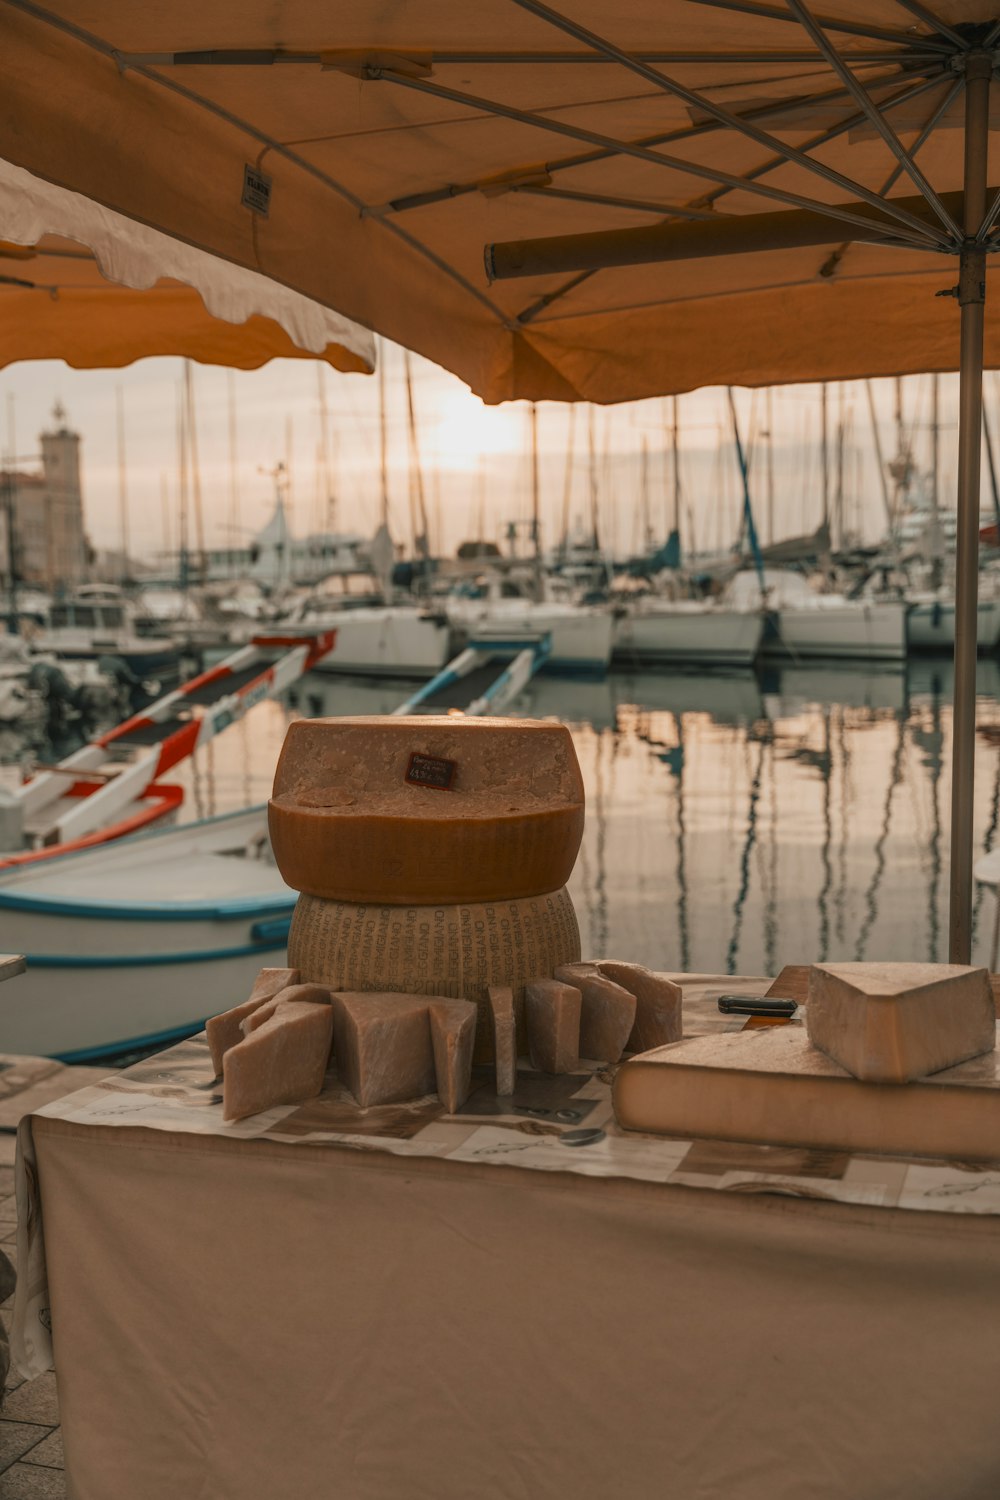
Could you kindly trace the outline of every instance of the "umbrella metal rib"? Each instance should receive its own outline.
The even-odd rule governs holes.
[[[820,20],[825,30],[842,34],[892,42],[904,47],[917,47],[947,56],[952,54],[953,48],[948,44],[924,35],[913,36],[906,33],[883,28],[867,26],[821,16]],[[694,4],[758,17],[764,19],[795,24],[795,18],[782,8],[754,3],[749,0],[689,0]]]
[[[291,52],[274,49],[212,49],[189,52],[119,52],[117,56],[121,67],[274,66],[305,66],[330,68],[333,52]],[[434,66],[550,66],[592,64],[608,66],[613,60],[598,53],[581,51],[460,51],[432,49],[422,54]],[[637,50],[632,55],[644,62],[674,65],[719,65],[798,64],[815,62],[815,53],[809,50],[703,51]],[[907,62],[918,56],[929,58],[941,57],[940,49],[928,49],[922,55],[915,46],[894,53],[888,49],[851,51],[852,60],[862,63]]]
[[[961,240],[961,232],[923,172],[918,168],[892,128],[875,106],[868,93],[846,65],[843,59],[831,45],[801,0],[786,0],[787,4],[845,85],[849,88],[871,123],[912,181],[934,210],[955,243]]]
[[[733,174],[699,163],[663,154],[493,100],[489,100],[396,72],[387,66],[372,70],[372,76],[396,85],[550,132],[608,149],[615,154],[628,155],[645,162],[749,192],[793,207],[812,210],[868,230],[871,221],[844,209],[818,202],[803,195],[745,180]],[[888,224],[885,228],[920,249],[944,248],[949,243],[944,235],[911,214],[892,212],[892,203],[879,199],[874,206],[902,223],[905,233]]]
[[[592,276],[598,274],[598,270],[588,270],[574,276],[562,286],[533,303],[517,315],[517,323],[522,326],[533,320],[555,302],[568,295]],[[859,112],[805,142],[805,149],[810,150],[830,142],[862,122],[866,116]],[[911,100],[934,88],[940,87],[941,79],[936,77],[901,91],[882,106],[889,108]],[[964,85],[961,79],[955,83],[944,101],[938,106],[913,149],[917,150]],[[775,156],[746,173],[748,181],[784,166],[785,158]],[[734,189],[722,187],[707,195],[700,201],[714,204]],[[537,188],[521,190],[534,192],[541,196],[560,196],[558,190]],[[901,170],[898,166],[881,192],[886,192]],[[834,255],[841,258],[850,240],[843,242]],[[685,217],[678,210],[671,210],[671,215],[664,216]],[[718,223],[718,215],[702,215]]]
[[[911,155],[915,158],[922,147],[930,137],[940,121],[948,111],[958,95],[964,88],[964,78],[958,78],[944,98],[935,107],[910,149]],[[832,275],[851,242],[849,240],[842,243],[827,259],[819,274],[828,277]],[[897,163],[880,190],[883,195],[889,192],[903,170],[902,165]]]
[[[917,0],[896,0],[896,3],[926,24],[931,26],[936,33],[946,37],[960,50],[964,50],[966,46],[965,39],[949,25],[933,14]]]
[[[862,123],[866,117],[863,112],[859,111],[838,124],[815,136],[805,143],[802,149],[809,151],[830,143]],[[940,88],[942,80],[940,74],[898,92],[882,103],[881,108],[887,111],[919,97],[933,89]],[[782,156],[775,156],[744,174],[748,180],[756,180],[761,176],[783,166],[786,159]],[[723,187],[706,196],[706,201],[717,202],[731,190]],[[901,169],[896,172],[890,180],[890,186]],[[884,186],[879,195],[883,196],[888,189]],[[948,99],[955,97],[953,92]]]
[[[735,115],[703,94],[690,89],[538,0],[512,0],[513,4],[609,57],[654,86],[717,119],[723,126],[743,135],[839,188],[882,209],[912,229],[928,234],[928,227],[911,216],[905,216],[861,184],[800,151],[739,115]],[[824,40],[818,45],[846,87],[869,116],[876,116],[872,123],[883,133],[870,99],[835,53],[831,57]],[[913,180],[943,218],[936,196],[920,175]],[[959,238],[957,227],[950,219],[944,217],[945,227],[954,238]],[[798,0],[786,0],[794,12],[806,14]],[[901,153],[903,149],[897,141],[894,149]],[[801,22],[810,31],[806,18]]]
[[[399,197],[370,210],[373,214],[401,213],[480,191],[481,182],[477,180],[423,191]],[[744,112],[743,118],[752,119],[759,115],[772,116],[783,113],[792,113],[805,107],[830,104],[848,98],[848,91],[841,87],[814,95],[797,95],[792,98],[760,105]],[[719,121],[713,118],[687,127],[640,138],[630,144],[649,148],[694,140],[722,129]],[[545,161],[541,166],[550,175],[611,159],[620,153],[616,150],[603,149]],[[899,72],[873,80],[880,87],[899,81]],[[940,84],[940,75],[914,86],[918,92]],[[892,107],[915,94],[904,93],[890,100]],[[857,124],[863,118],[859,115],[851,118]],[[816,141],[807,144],[806,150],[812,148]]]

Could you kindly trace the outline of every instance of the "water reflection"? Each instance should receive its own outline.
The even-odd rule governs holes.
[[[625,956],[658,968],[773,974],[782,964],[813,959],[903,958],[939,960],[946,957],[951,663],[927,660],[898,671],[799,665],[761,673],[615,674],[597,683],[540,678],[528,685],[513,707],[521,715],[564,719],[573,731],[587,786],[588,814],[583,846],[571,883],[587,954]],[[185,817],[201,817],[266,799],[288,717],[389,712],[409,694],[407,685],[316,677],[302,681],[284,703],[264,703],[172,777],[186,786]],[[990,659],[978,662],[976,848],[990,848],[1000,829],[1000,666]],[[979,894],[975,906],[974,956],[987,961],[993,897]]]

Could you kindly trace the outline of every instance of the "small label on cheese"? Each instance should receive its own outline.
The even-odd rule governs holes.
[[[453,760],[430,756],[414,751],[410,756],[405,775],[406,783],[436,789],[451,790],[452,784],[458,764]]]

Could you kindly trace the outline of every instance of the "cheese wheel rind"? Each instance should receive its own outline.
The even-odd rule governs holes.
[[[584,786],[571,735],[564,725],[535,721],[415,716],[303,720],[290,724],[278,763],[268,814],[272,845],[282,877],[295,889],[330,900],[399,904],[502,900],[541,895],[561,888],[570,874],[583,837]]]
[[[524,989],[529,980],[548,977],[561,965],[580,961],[580,932],[571,897],[565,888],[537,897],[495,902],[402,907],[394,905],[336,902],[301,894],[295,909],[288,940],[289,962],[297,965],[303,981],[324,985],[334,991],[371,991],[425,994],[474,1001],[479,1011],[475,1051],[475,1062],[489,1063],[495,1059],[489,986],[507,986],[511,989],[520,1050],[528,1051],[523,1019]]]
[[[272,849],[283,878],[293,889],[329,900],[410,905],[515,899],[542,895],[566,884],[583,838],[584,805],[502,816],[422,819],[420,823],[375,813],[342,817],[332,812],[285,806],[274,800],[269,803],[268,820]]]

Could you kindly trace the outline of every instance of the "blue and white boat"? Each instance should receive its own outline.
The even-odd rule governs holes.
[[[0,874],[0,950],[26,954],[27,973],[0,991],[0,1052],[52,1056],[68,1062],[88,1062],[146,1046],[164,1045],[200,1030],[207,1017],[245,998],[260,967],[282,965],[296,893],[285,885],[271,856],[265,805],[120,841]]]

